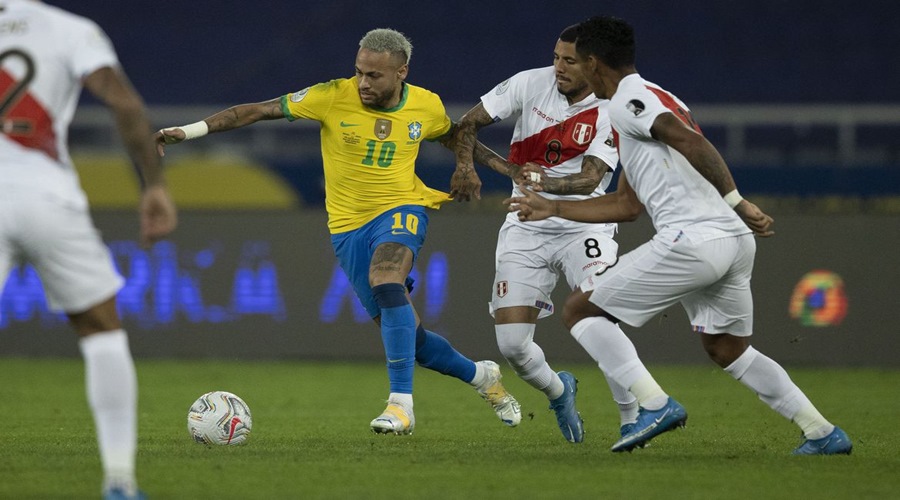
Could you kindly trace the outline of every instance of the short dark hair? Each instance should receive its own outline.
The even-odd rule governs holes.
[[[569,26],[562,31],[559,36],[559,40],[563,42],[570,43],[574,43],[577,39],[579,34],[580,28],[580,24],[576,24]]]
[[[610,16],[595,16],[579,24],[578,35],[576,43],[576,51],[583,56],[592,55],[613,69],[635,66],[635,44],[633,28],[626,21]]]

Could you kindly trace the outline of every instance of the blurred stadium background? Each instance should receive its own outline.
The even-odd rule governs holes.
[[[231,4],[202,0],[167,5],[151,2],[110,3],[47,1],[95,19],[109,34],[129,75],[148,103],[154,123],[161,127],[193,122],[233,104],[270,99],[324,80],[352,75],[358,40],[369,28],[392,27],[410,36],[415,47],[408,81],[439,93],[456,120],[493,86],[520,70],[552,64],[552,48],[561,29],[593,14],[609,12],[635,24],[640,72],[686,100],[704,131],[729,162],[742,191],[776,217],[777,237],[759,243],[755,281],[757,345],[787,364],[896,366],[900,363],[889,314],[899,306],[895,288],[900,279],[895,251],[900,239],[900,65],[894,64],[900,35],[884,1],[853,5],[829,1],[701,2],[608,1],[601,6],[591,1],[438,3],[322,1]],[[118,299],[137,355],[322,359],[382,359],[380,338],[357,304],[333,258],[325,225],[321,166],[316,125],[308,123],[269,122],[170,148],[166,157],[169,181],[182,212],[182,227],[169,241],[146,252],[135,245],[137,187],[108,113],[86,96],[70,133],[71,148],[103,233],[128,284]],[[417,265],[416,303],[425,321],[473,357],[498,357],[487,304],[493,275],[493,251],[509,181],[483,170],[484,200],[474,203],[448,206],[433,215],[428,244]],[[1,355],[77,355],[76,344],[57,340],[69,330],[62,317],[48,312],[34,271],[16,269],[0,298]],[[705,355],[691,338],[684,312],[672,310],[641,330],[627,329],[649,362],[705,363]],[[589,360],[565,332],[557,315],[543,322],[539,333],[548,356],[577,361]],[[425,147],[420,157],[419,174],[430,185],[446,190],[453,167],[451,154],[439,146]],[[631,249],[652,234],[647,219],[620,227],[621,250]],[[505,155],[512,123],[489,126],[481,140]]]

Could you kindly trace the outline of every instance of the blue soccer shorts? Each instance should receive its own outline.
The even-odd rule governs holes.
[[[414,263],[425,240],[428,222],[428,218],[425,207],[416,205],[403,205],[385,212],[356,230],[331,235],[331,240],[339,264],[348,277],[355,292],[372,319],[382,314],[374,299],[369,281],[369,268],[375,249],[381,244],[391,242],[402,244],[412,250]],[[414,279],[407,277],[405,284],[408,290],[412,291]]]

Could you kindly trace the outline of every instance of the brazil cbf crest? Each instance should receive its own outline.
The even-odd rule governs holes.
[[[412,141],[416,141],[421,137],[422,133],[422,125],[419,121],[415,121],[408,124],[409,137]]]

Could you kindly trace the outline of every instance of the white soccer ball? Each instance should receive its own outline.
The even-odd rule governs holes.
[[[252,425],[252,419],[250,410],[247,404],[238,396],[229,392],[221,391],[214,391],[202,395],[191,405],[187,419],[187,427],[192,438],[198,443],[224,445],[236,445],[243,444],[247,439],[250,433]]]

